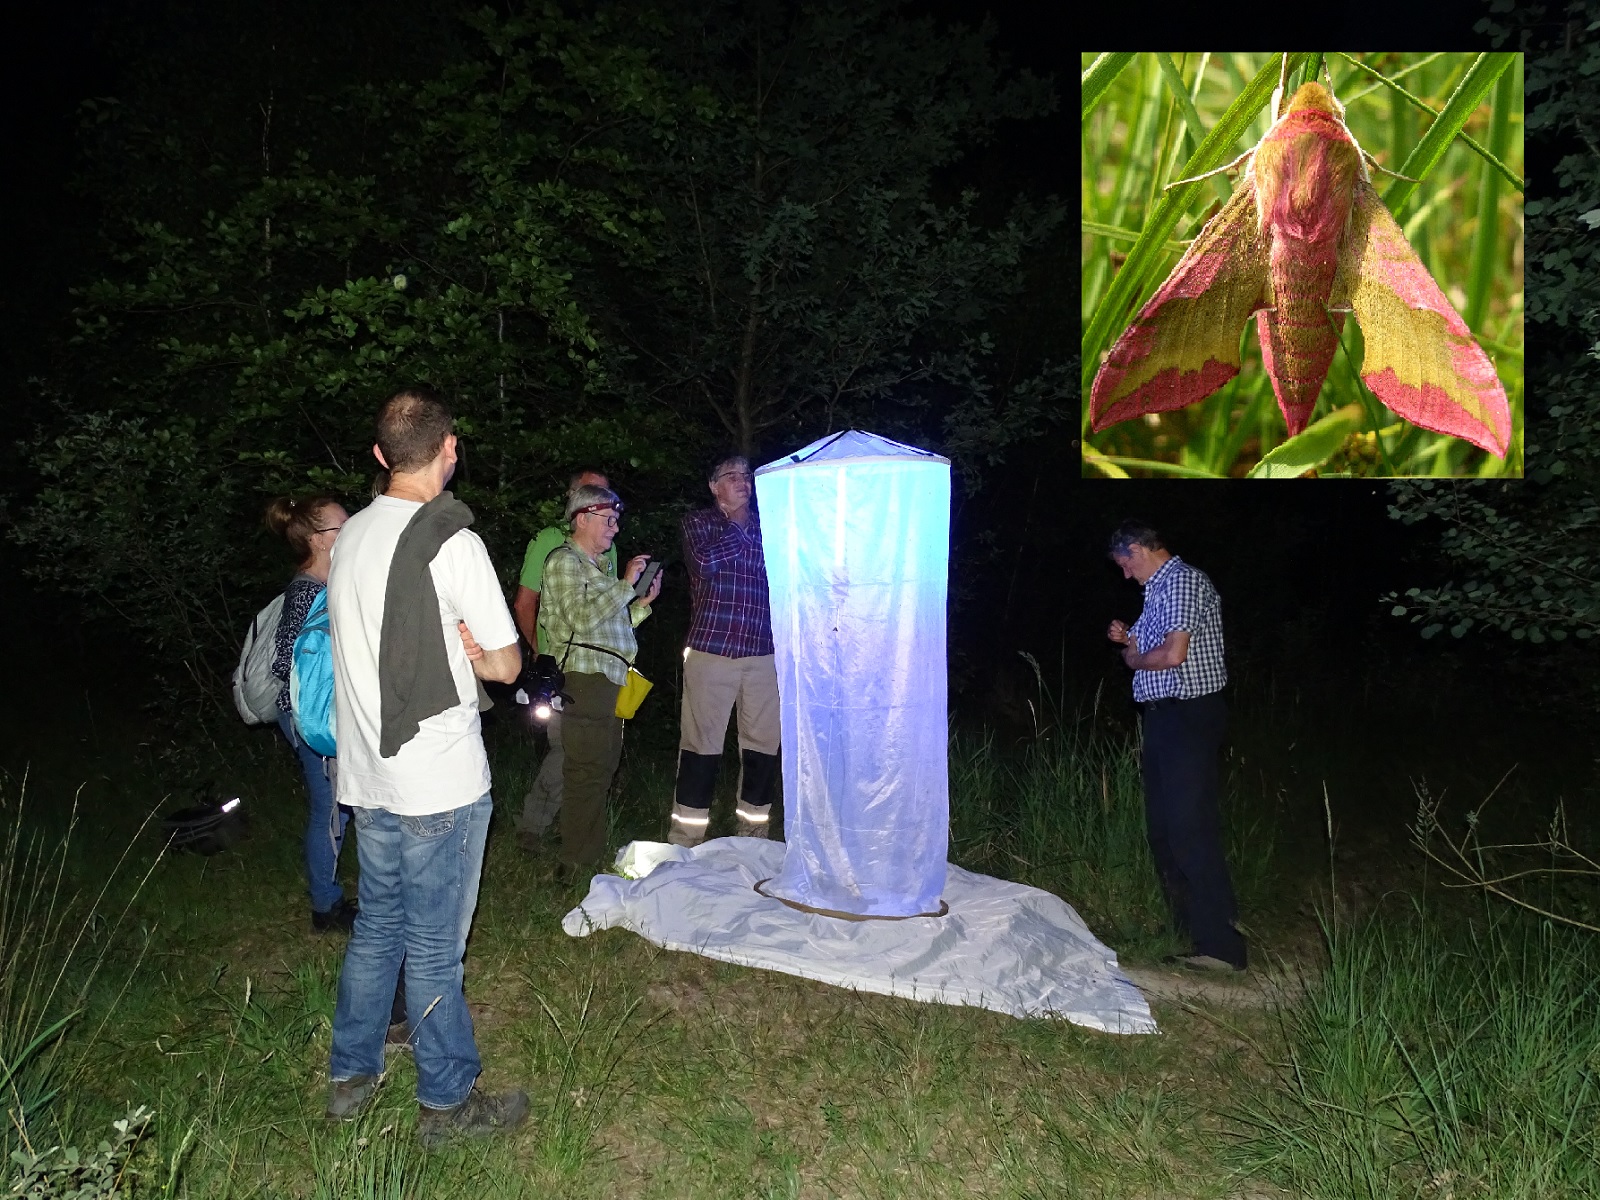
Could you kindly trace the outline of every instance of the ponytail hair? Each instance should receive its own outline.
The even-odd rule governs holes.
[[[324,510],[340,502],[328,493],[303,497],[279,496],[269,501],[265,511],[264,522],[269,531],[286,541],[296,564],[306,566],[313,557],[310,540],[318,530]]]

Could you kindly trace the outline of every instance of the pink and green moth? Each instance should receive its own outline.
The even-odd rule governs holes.
[[[1509,405],[1495,368],[1422,263],[1371,183],[1366,156],[1344,123],[1344,108],[1321,83],[1304,82],[1285,104],[1282,79],[1271,101],[1275,121],[1255,149],[1230,199],[1194,239],[1178,264],[1114,344],[1092,383],[1090,415],[1094,432],[1141,415],[1179,409],[1211,395],[1239,372],[1242,329],[1254,313],[1263,361],[1291,436],[1305,429],[1335,354],[1346,313],[1354,312],[1366,343],[1361,378],[1382,403],[1417,426],[1463,439],[1503,458],[1512,435]]]

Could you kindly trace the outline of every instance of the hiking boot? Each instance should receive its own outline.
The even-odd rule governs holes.
[[[693,849],[705,840],[709,825],[709,808],[693,808],[680,804],[675,804],[672,810],[667,841],[671,844]]]
[[[311,917],[312,930],[316,933],[335,932],[350,933],[359,910],[357,903],[348,898],[343,898],[330,909],[325,912],[312,912]]]
[[[408,1052],[412,1050],[410,1039],[411,1029],[408,1021],[402,1020],[390,1024],[387,1030],[384,1043],[384,1051],[385,1055],[396,1053]]]
[[[333,1082],[325,1115],[327,1120],[337,1122],[353,1120],[367,1107],[377,1090],[382,1077],[375,1075],[356,1075],[347,1080]]]
[[[529,830],[518,830],[516,834],[516,841],[519,848],[522,852],[531,856],[536,856],[541,852],[543,839],[540,834]]]
[[[475,1085],[464,1101],[451,1108],[437,1109],[419,1105],[418,1135],[423,1148],[431,1150],[457,1138],[485,1137],[508,1131],[521,1124],[528,1115],[528,1095],[520,1089],[492,1096],[483,1092]]]
[[[759,806],[749,805],[741,801],[736,808],[737,825],[736,830],[737,836],[760,839],[770,839],[770,821],[771,805]]]

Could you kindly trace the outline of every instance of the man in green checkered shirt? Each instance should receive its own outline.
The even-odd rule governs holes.
[[[545,722],[549,749],[525,798],[516,828],[517,843],[526,852],[535,853],[560,811],[562,796],[563,749],[560,713],[553,710]],[[540,621],[544,562],[566,540],[571,528],[565,523],[544,528],[529,542],[513,604],[513,613],[519,630],[534,654],[553,655],[546,631]],[[584,469],[572,474],[565,498],[570,498],[581,485],[609,488],[608,477],[595,469]],[[616,549],[612,546],[602,557],[602,565],[613,578],[617,574]]]
[[[605,488],[584,484],[569,497],[566,512],[573,533],[544,561],[541,619],[553,653],[565,673],[562,739],[564,748],[561,819],[561,871],[569,877],[580,867],[600,864],[605,849],[606,797],[621,753],[622,719],[614,715],[617,698],[638,648],[633,629],[645,620],[662,583],[659,573],[643,597],[635,597],[634,588],[650,557],[642,554],[630,560],[620,579],[606,570],[602,559],[616,537],[623,506],[616,494]]]

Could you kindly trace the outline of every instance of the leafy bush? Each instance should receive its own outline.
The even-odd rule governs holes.
[[[38,1153],[26,1148],[12,1151],[11,1159],[16,1171],[4,1196],[9,1200],[112,1200],[133,1195],[142,1175],[134,1161],[154,1117],[151,1110],[141,1105],[112,1123],[117,1135],[114,1141],[101,1141],[93,1152],[84,1153],[74,1146],[55,1146]]]

